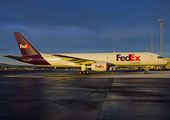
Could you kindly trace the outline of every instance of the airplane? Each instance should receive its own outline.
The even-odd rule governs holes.
[[[89,70],[96,71],[108,71],[110,66],[145,66],[145,74],[148,74],[149,68],[148,66],[153,66],[164,65],[168,62],[159,55],[154,53],[144,52],[136,52],[112,53],[57,53],[47,54],[39,52],[24,35],[20,32],[14,32],[14,34],[21,52],[22,56],[18,57],[19,56],[6,55],[2,55],[5,57],[17,60],[23,62],[32,64],[40,66],[51,67],[81,67],[81,71],[78,72],[79,75],[83,74],[85,75],[90,74]]]

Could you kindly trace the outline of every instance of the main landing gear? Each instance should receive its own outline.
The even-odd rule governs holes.
[[[81,65],[81,72],[80,70],[78,74],[81,75],[87,75],[91,73],[88,71],[87,65]]]
[[[88,71],[79,71],[79,73],[77,74],[82,75],[87,75],[91,73]]]

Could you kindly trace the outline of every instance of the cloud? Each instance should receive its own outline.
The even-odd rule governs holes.
[[[12,43],[14,45],[16,45],[15,36],[14,38],[13,32],[16,31],[22,32],[41,52],[74,52],[81,48],[80,52],[88,49],[88,51],[93,50],[90,52],[97,52],[94,50],[102,49],[106,49],[104,50],[109,51],[114,47],[118,46],[119,49],[120,45],[123,49],[121,48],[122,52],[124,50],[129,50],[129,46],[133,46],[132,48],[138,44],[138,48],[140,52],[142,46],[146,46],[146,47],[150,46],[150,39],[149,35],[154,33],[154,38],[159,38],[159,28],[157,29],[153,28],[155,27],[147,26],[134,26],[129,28],[125,27],[118,27],[114,25],[111,25],[107,27],[100,26],[92,28],[83,27],[75,26],[57,26],[35,25],[23,25],[14,24],[10,25],[7,25],[1,26],[0,33],[2,41],[1,48],[2,49],[6,50],[5,47],[9,47],[7,43]],[[11,45],[9,46],[13,48],[12,49],[16,48],[18,46],[12,46]],[[155,45],[159,44],[159,42],[155,42]],[[14,52],[15,51],[10,49],[8,51],[12,51]],[[133,51],[131,48],[130,50]],[[17,50],[18,52],[18,47]]]

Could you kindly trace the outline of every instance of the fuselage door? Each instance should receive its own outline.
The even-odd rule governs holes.
[[[151,54],[149,59],[150,59],[151,62],[153,60],[153,56]]]

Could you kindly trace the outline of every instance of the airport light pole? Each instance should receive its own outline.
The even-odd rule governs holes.
[[[148,53],[148,51],[149,47],[146,47]]]
[[[164,57],[164,53],[163,42],[163,19],[159,19],[158,22],[160,22],[160,54],[163,58]]]
[[[150,35],[151,39],[151,51],[153,54],[153,34]]]
[[[114,52],[115,54],[115,49],[116,49],[114,46],[113,50],[114,48]]]

